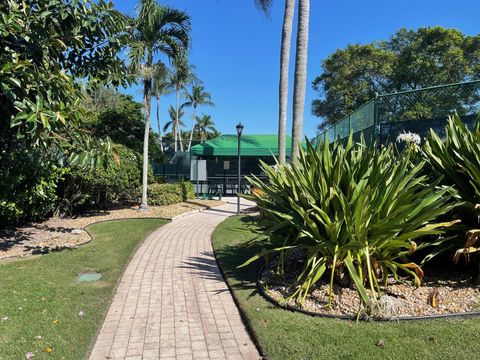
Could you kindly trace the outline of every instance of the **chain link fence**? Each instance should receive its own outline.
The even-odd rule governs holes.
[[[480,110],[480,80],[444,85],[408,91],[379,95],[332,126],[316,136],[313,141],[315,143],[327,141],[331,143],[336,139],[346,139],[352,131],[355,140],[359,140],[362,133],[368,143],[386,144],[395,141],[399,133],[410,132],[416,133],[423,137],[432,129],[442,136],[449,116],[457,112],[465,123],[470,127],[474,125],[477,116]]]

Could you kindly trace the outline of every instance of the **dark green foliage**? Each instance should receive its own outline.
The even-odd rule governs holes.
[[[100,165],[107,156],[113,155],[111,141],[93,138],[77,127],[84,114],[79,104],[84,84],[75,80],[88,79],[90,85],[99,82],[116,85],[127,85],[128,75],[124,62],[117,56],[123,45],[127,18],[113,9],[113,5],[102,0],[98,1],[28,0],[22,1],[8,0],[0,2],[0,86],[0,106],[2,117],[0,124],[0,202],[2,222],[0,226],[33,220],[38,220],[50,214],[56,203],[56,186],[64,171],[60,167],[67,163],[84,168]]]
[[[408,256],[417,250],[439,245],[443,240],[423,238],[428,235],[441,234],[450,223],[439,223],[436,219],[454,207],[446,195],[447,189],[437,190],[434,184],[427,184],[427,177],[420,174],[425,163],[413,166],[408,152],[397,159],[392,146],[386,148],[366,147],[364,142],[355,145],[351,137],[346,145],[336,142],[331,151],[329,143],[321,143],[316,150],[309,143],[307,151],[302,150],[296,165],[279,165],[275,168],[262,164],[268,179],[264,181],[254,178],[249,181],[261,191],[253,191],[253,198],[265,214],[270,236],[269,241],[262,240],[267,250],[251,259],[248,263],[268,254],[279,253],[282,259],[294,250],[305,252],[306,260],[298,280],[298,289],[294,295],[298,301],[303,302],[312,285],[322,278],[329,278],[331,293],[335,277],[348,277],[356,287],[365,305],[373,305],[382,291],[381,284],[386,284],[389,275],[398,280],[401,275],[411,276],[418,287],[424,274],[420,266],[408,260]],[[370,295],[365,291],[370,288]]]
[[[91,171],[85,171],[79,168],[73,168],[68,170],[64,180],[60,186],[59,193],[60,199],[58,211],[61,214],[71,215],[83,211],[94,209],[107,209],[120,206],[132,205],[138,202],[136,195],[136,190],[140,184],[141,172],[141,161],[138,155],[131,150],[121,145],[117,145],[119,158],[117,162],[110,163],[108,167],[95,169]]]
[[[169,205],[192,199],[195,197],[194,189],[192,184],[188,182],[179,182],[181,183],[169,184],[150,184],[148,187],[149,201],[150,205],[159,206]]]
[[[113,9],[113,4],[102,0],[96,1],[31,0],[23,1],[8,0],[0,2],[0,38],[2,51],[0,53],[0,104],[3,119],[0,123],[0,154],[13,141],[20,138],[31,144],[48,146],[54,144],[69,155],[73,155],[72,160],[78,163],[84,161],[79,157],[86,145],[89,153],[95,161],[100,160],[97,155],[111,148],[102,146],[98,150],[95,143],[83,133],[78,131],[78,123],[82,115],[78,100],[82,97],[82,85],[76,79],[89,79],[90,83],[101,82],[109,84],[127,84],[128,74],[125,63],[117,56],[124,44],[127,18]]]
[[[87,128],[95,137],[100,138],[109,137],[114,143],[124,145],[139,154],[143,153],[143,142],[145,125],[143,112],[143,105],[135,101],[132,96],[122,94],[110,89],[100,88],[92,92],[85,100],[83,104],[87,111],[88,115],[83,122],[83,126]],[[166,159],[160,148],[159,135],[151,130],[149,138],[149,158],[158,163],[163,163]]]
[[[350,45],[346,48],[335,52],[322,62],[322,74],[313,81],[313,88],[320,93],[320,98],[313,101],[312,110],[315,115],[324,118],[323,127],[336,122],[374,97],[376,93],[381,94],[415,89],[437,85],[466,81],[480,77],[480,36],[467,36],[457,30],[434,27],[430,28],[420,28],[416,31],[401,29],[388,40],[365,45]],[[444,99],[424,105],[428,107],[409,109],[411,115],[430,113],[437,107],[442,108]],[[479,101],[473,88],[471,93],[464,96],[460,101]],[[456,108],[455,104],[450,110]]]
[[[57,184],[61,179],[64,173],[64,169],[56,165],[53,156],[38,148],[27,147],[22,143],[16,143],[15,148],[10,151],[8,161],[4,166],[0,167],[0,228],[5,227],[13,226],[25,221],[40,220],[53,213],[57,198],[56,193]]]
[[[480,238],[480,131],[480,119],[471,132],[456,114],[450,118],[445,130],[445,138],[442,139],[432,130],[424,145],[424,153],[432,169],[432,178],[441,179],[442,185],[451,186],[455,197],[461,204],[456,210],[457,216],[462,219],[462,224],[467,228],[466,245],[463,236],[459,237],[462,244],[457,246],[463,248],[457,251],[456,260],[460,254],[468,255],[480,251],[477,242]]]

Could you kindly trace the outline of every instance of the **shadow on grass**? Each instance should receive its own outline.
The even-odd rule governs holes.
[[[262,246],[257,240],[263,236],[258,226],[250,216],[243,216],[237,219],[237,226],[231,226],[225,229],[230,234],[238,234],[239,237],[243,234],[248,234],[250,238],[245,241],[236,242],[231,245],[221,245],[216,247],[215,252],[216,256],[225,275],[229,279],[229,284],[233,290],[242,290],[249,291],[249,298],[259,293],[256,284],[258,273],[263,263],[263,260],[259,260],[244,267],[239,267],[245,262],[253,256],[263,250]]]

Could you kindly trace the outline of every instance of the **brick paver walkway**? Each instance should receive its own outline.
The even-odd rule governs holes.
[[[215,227],[227,217],[235,214],[236,208],[233,202],[226,205],[177,219],[157,230],[144,241],[130,262],[122,278],[104,323],[91,354],[90,360],[123,359],[259,359],[260,355],[250,338],[241,319],[237,308],[216,264],[211,244],[211,235]]]

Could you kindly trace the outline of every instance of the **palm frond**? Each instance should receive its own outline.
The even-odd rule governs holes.
[[[265,15],[270,16],[270,10],[272,6],[273,2],[273,0],[255,0],[255,4]]]

